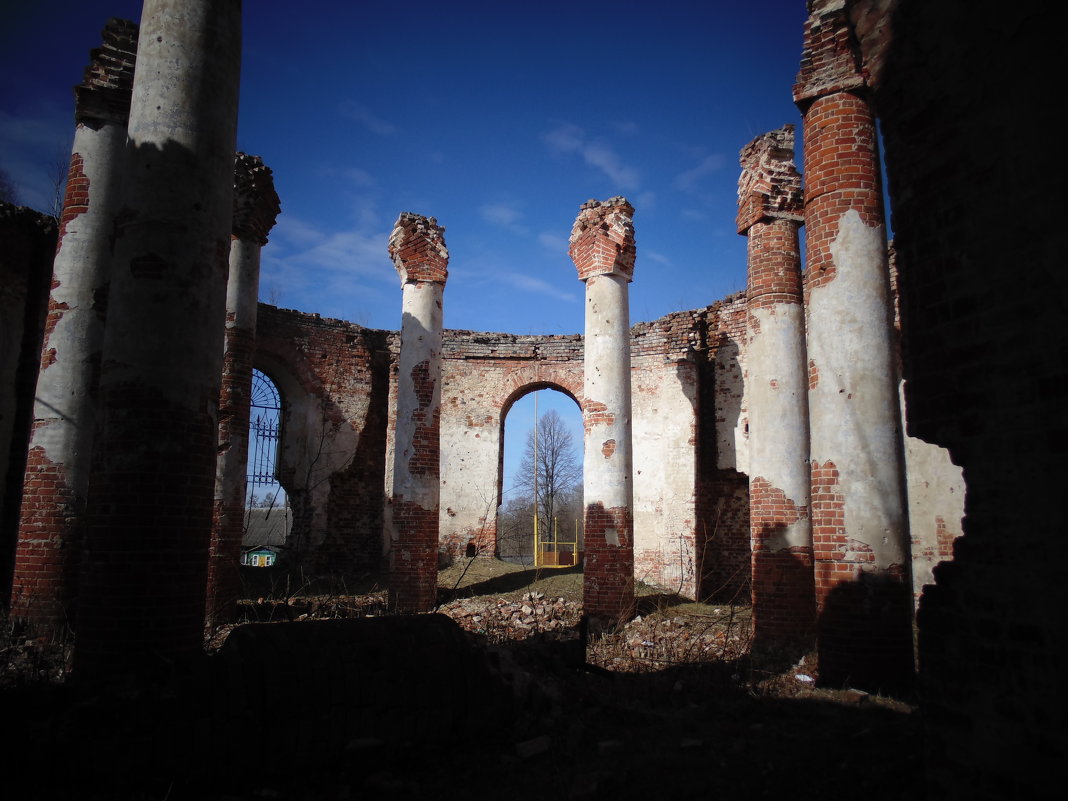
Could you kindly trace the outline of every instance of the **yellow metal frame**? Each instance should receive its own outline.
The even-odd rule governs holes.
[[[575,566],[582,560],[582,554],[578,548],[578,521],[576,521],[575,539],[571,541],[559,541],[557,527],[558,520],[553,518],[554,532],[552,541],[544,542],[540,539],[537,514],[534,518],[534,565],[537,569],[541,567],[552,568],[563,568]],[[570,546],[570,550],[562,550],[561,546],[565,547]],[[561,559],[564,555],[568,559]]]

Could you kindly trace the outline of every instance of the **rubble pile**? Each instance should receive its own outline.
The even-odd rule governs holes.
[[[452,618],[466,631],[486,636],[492,641],[525,639],[536,633],[550,640],[567,640],[578,638],[577,626],[582,614],[581,603],[560,597],[550,599],[540,592],[534,592],[520,600],[509,600],[501,598],[481,597],[455,600],[441,606],[437,611]]]

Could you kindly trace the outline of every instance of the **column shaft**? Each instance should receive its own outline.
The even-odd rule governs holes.
[[[123,182],[123,206],[116,223],[114,265],[100,382],[101,426],[93,458],[87,567],[74,662],[75,675],[86,681],[119,680],[124,674],[154,675],[201,651],[206,574],[214,492],[218,397],[221,366],[240,54],[240,4],[197,0],[146,0],[143,13]]]
[[[628,279],[618,275],[605,274],[590,277],[586,282],[584,401],[584,476],[583,494],[585,511],[584,609],[588,615],[614,621],[627,619],[632,615],[634,600],[632,442],[629,307]]]
[[[874,117],[851,49],[841,44],[849,39],[843,2],[810,2],[813,11],[806,28],[806,55],[795,97],[804,114],[806,269],[804,280],[808,337],[812,515],[821,680],[828,685],[851,684],[869,689],[895,690],[911,685],[913,672],[909,549],[900,409],[896,384],[886,238]]]
[[[216,468],[214,514],[208,566],[207,595],[207,620],[209,627],[233,619],[241,584],[239,568],[244,522],[251,389],[259,283],[260,243],[234,237],[231,243],[227,291],[225,341],[219,409],[219,450]]]
[[[399,360],[393,495],[390,507],[392,515],[390,559],[390,605],[399,611],[414,612],[431,610],[436,604],[439,537],[441,352],[443,325],[442,303],[448,254],[442,236],[444,229],[433,219],[402,213],[388,246],[402,280],[402,322]]]
[[[632,207],[623,197],[615,197],[603,203],[593,200],[583,204],[572,230],[569,252],[586,287],[583,419],[584,423],[584,610],[599,626],[621,625],[634,614],[634,588],[631,366],[628,285],[633,274],[635,251]]]
[[[754,139],[741,153],[742,175],[739,182],[738,231],[748,236],[747,327],[747,387],[749,422],[750,507],[753,615],[755,648],[791,646],[810,647],[814,637],[815,615],[809,497],[807,370],[798,231],[803,211],[801,180],[793,161],[793,128],[792,124]]]
[[[24,483],[12,595],[12,615],[31,623],[40,636],[54,636],[73,623],[83,536],[96,410],[96,387],[100,366],[111,264],[113,220],[118,208],[137,28],[133,23],[112,19],[104,30],[104,46],[94,52],[83,83],[77,89],[77,123],[60,224],[60,238],[54,264]]]
[[[240,560],[245,518],[245,499],[253,361],[255,351],[261,250],[280,210],[271,172],[259,157],[238,153],[235,158],[233,214],[226,299],[226,315],[219,411],[219,446],[216,467],[214,512],[208,565],[206,622],[209,627],[232,620],[236,612],[236,602],[241,589]]]

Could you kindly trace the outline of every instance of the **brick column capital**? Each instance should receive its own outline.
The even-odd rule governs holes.
[[[845,91],[857,92],[866,89],[866,81],[849,21],[847,0],[808,0],[809,16],[804,25],[804,41],[800,69],[793,90],[793,99],[803,113],[814,100],[820,97]]]
[[[737,226],[738,233],[745,235],[755,223],[768,218],[775,218],[803,222],[803,195],[801,179],[794,162],[794,125],[788,124],[780,128],[757,137],[740,152],[741,174],[739,178]]]
[[[110,122],[126,125],[129,117],[139,29],[137,23],[112,17],[106,24],[102,32],[103,45],[90,51],[90,62],[85,70],[83,82],[74,87],[77,122]]]
[[[447,268],[449,255],[444,238],[445,227],[439,225],[434,217],[426,217],[408,212],[403,212],[399,215],[389,239],[388,251],[401,279],[402,286],[408,282],[428,282],[445,284],[447,278]]]
[[[239,152],[235,154],[232,233],[236,239],[257,242],[262,246],[268,243],[268,234],[273,227],[280,212],[280,202],[274,186],[272,171],[265,166],[261,158]]]
[[[632,281],[636,250],[633,222],[634,209],[625,198],[618,196],[602,202],[591,199],[582,205],[573,227],[569,242],[569,254],[576,266],[580,280],[585,281],[592,276],[614,274]]]

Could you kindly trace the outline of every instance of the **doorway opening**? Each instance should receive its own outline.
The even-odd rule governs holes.
[[[583,545],[582,467],[583,461],[583,427],[580,407],[571,396],[550,386],[529,387],[507,410],[504,419],[503,489],[497,529],[499,555],[502,560],[532,567],[574,567],[581,564]]]

